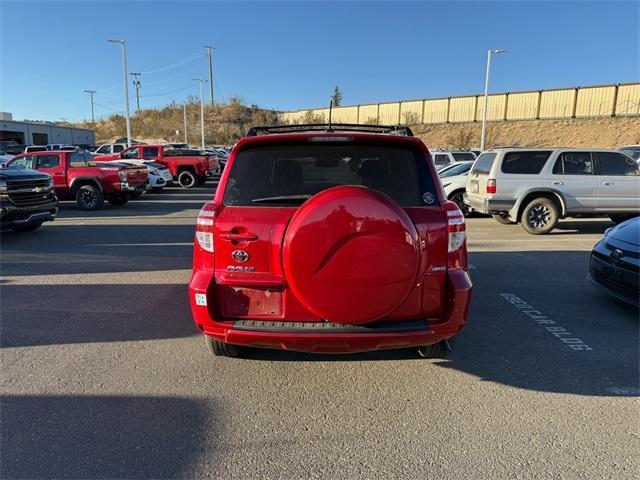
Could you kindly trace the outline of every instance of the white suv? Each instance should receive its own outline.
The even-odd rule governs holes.
[[[479,212],[490,214],[501,223],[519,223],[530,234],[545,234],[553,230],[560,218],[580,214],[608,214],[615,223],[640,214],[640,173],[638,165],[630,158],[616,150],[594,149],[543,148],[530,149],[517,148],[500,148],[483,152],[473,165],[467,180],[465,203]]]
[[[476,160],[476,156],[473,152],[469,151],[459,151],[439,150],[435,149],[430,151],[433,160],[437,168],[439,168],[450,164],[454,162],[467,161],[472,162]]]

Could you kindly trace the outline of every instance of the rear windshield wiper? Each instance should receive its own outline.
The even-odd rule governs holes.
[[[253,199],[251,203],[298,203],[301,201],[308,200],[312,196],[307,194],[305,195],[293,195],[279,196],[260,198]]]

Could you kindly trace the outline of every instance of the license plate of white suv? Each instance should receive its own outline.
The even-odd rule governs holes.
[[[471,193],[478,193],[479,190],[477,181],[471,181],[470,184],[470,189]]]

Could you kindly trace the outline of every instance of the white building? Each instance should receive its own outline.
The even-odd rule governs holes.
[[[93,130],[59,125],[51,122],[37,121],[17,121],[12,119],[12,114],[5,112],[0,112],[0,140],[13,140],[20,144],[33,145],[60,144],[95,145],[95,133]]]

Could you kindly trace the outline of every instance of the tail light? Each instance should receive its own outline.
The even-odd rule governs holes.
[[[196,239],[200,247],[207,252],[214,252],[214,227],[217,205],[212,202],[207,202],[201,209],[198,215],[196,223]]]
[[[496,179],[489,179],[487,180],[486,189],[486,193],[489,194],[495,194],[497,191],[497,186]]]
[[[447,217],[447,240],[448,244],[447,269],[467,269],[467,264],[466,249],[463,248],[466,238],[466,229],[464,217],[461,211],[454,202],[448,201],[443,204]]]

